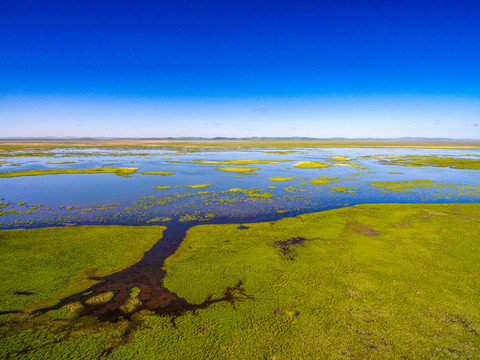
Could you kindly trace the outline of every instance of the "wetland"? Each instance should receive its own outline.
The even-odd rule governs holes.
[[[3,269],[0,279],[0,358],[118,358],[167,359],[212,357],[229,359],[392,358],[475,358],[480,356],[480,315],[478,311],[480,279],[480,178],[478,147],[466,145],[376,143],[320,144],[306,142],[150,143],[0,143],[0,257]]]

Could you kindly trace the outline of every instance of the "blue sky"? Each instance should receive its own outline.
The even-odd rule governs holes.
[[[2,0],[0,7],[0,136],[154,136],[301,136],[324,137],[397,137],[404,136],[480,138],[480,3],[473,1],[179,1],[20,1]]]

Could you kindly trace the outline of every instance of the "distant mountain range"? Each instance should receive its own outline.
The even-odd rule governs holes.
[[[210,138],[204,137],[133,137],[126,138],[122,137],[64,137],[49,136],[45,137],[0,137],[0,140],[84,140],[145,140],[149,141],[158,140],[183,141],[270,141],[274,140],[289,141],[427,141],[451,142],[466,141],[480,141],[480,139],[465,138],[463,139],[441,138],[413,137],[385,138],[345,138],[341,137],[325,138],[301,137],[214,137]]]

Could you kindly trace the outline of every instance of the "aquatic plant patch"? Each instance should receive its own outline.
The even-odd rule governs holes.
[[[219,170],[229,172],[235,172],[243,174],[253,174],[253,172],[260,170],[262,170],[260,168],[250,167],[217,167],[216,170]]]
[[[286,162],[290,162],[292,160],[220,160],[216,161],[199,161],[191,162],[191,164],[212,165],[238,165],[245,166],[257,164],[277,164]]]
[[[155,171],[151,172],[142,172],[139,174],[146,175],[163,175],[161,176],[170,175],[174,175],[174,172]]]
[[[336,177],[328,177],[322,176],[324,177],[319,177],[312,179],[308,180],[311,182],[316,185],[322,185],[329,184],[333,181],[339,179]]]
[[[326,168],[332,166],[332,165],[320,162],[308,161],[300,161],[296,163],[293,166],[297,168],[305,169],[322,168]]]
[[[273,181],[281,182],[284,181],[290,181],[299,179],[301,178],[295,177],[281,177],[277,176],[275,177],[271,177],[266,180]]]

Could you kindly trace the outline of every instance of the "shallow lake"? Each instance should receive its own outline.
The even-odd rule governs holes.
[[[23,156],[0,159],[0,173],[29,170],[64,169],[83,169],[104,167],[127,168],[138,168],[137,172],[129,176],[117,176],[113,173],[93,174],[62,174],[0,178],[0,226],[5,229],[83,224],[170,225],[180,222],[192,225],[207,222],[216,223],[266,221],[288,216],[364,203],[480,202],[480,171],[431,166],[406,166],[389,164],[390,159],[403,156],[432,156],[480,159],[480,150],[397,149],[387,148],[262,148],[236,149],[172,149],[106,150],[101,148],[52,150],[45,152],[45,156]],[[320,162],[330,166],[321,168],[301,168],[293,166],[299,162]],[[256,168],[247,172],[224,171],[217,168],[245,168]],[[233,160],[244,160],[244,164],[226,164],[212,163]],[[171,172],[173,175],[151,175],[144,172]],[[270,161],[279,163],[255,163],[255,161]],[[196,185],[210,185],[203,187],[187,187]]]

